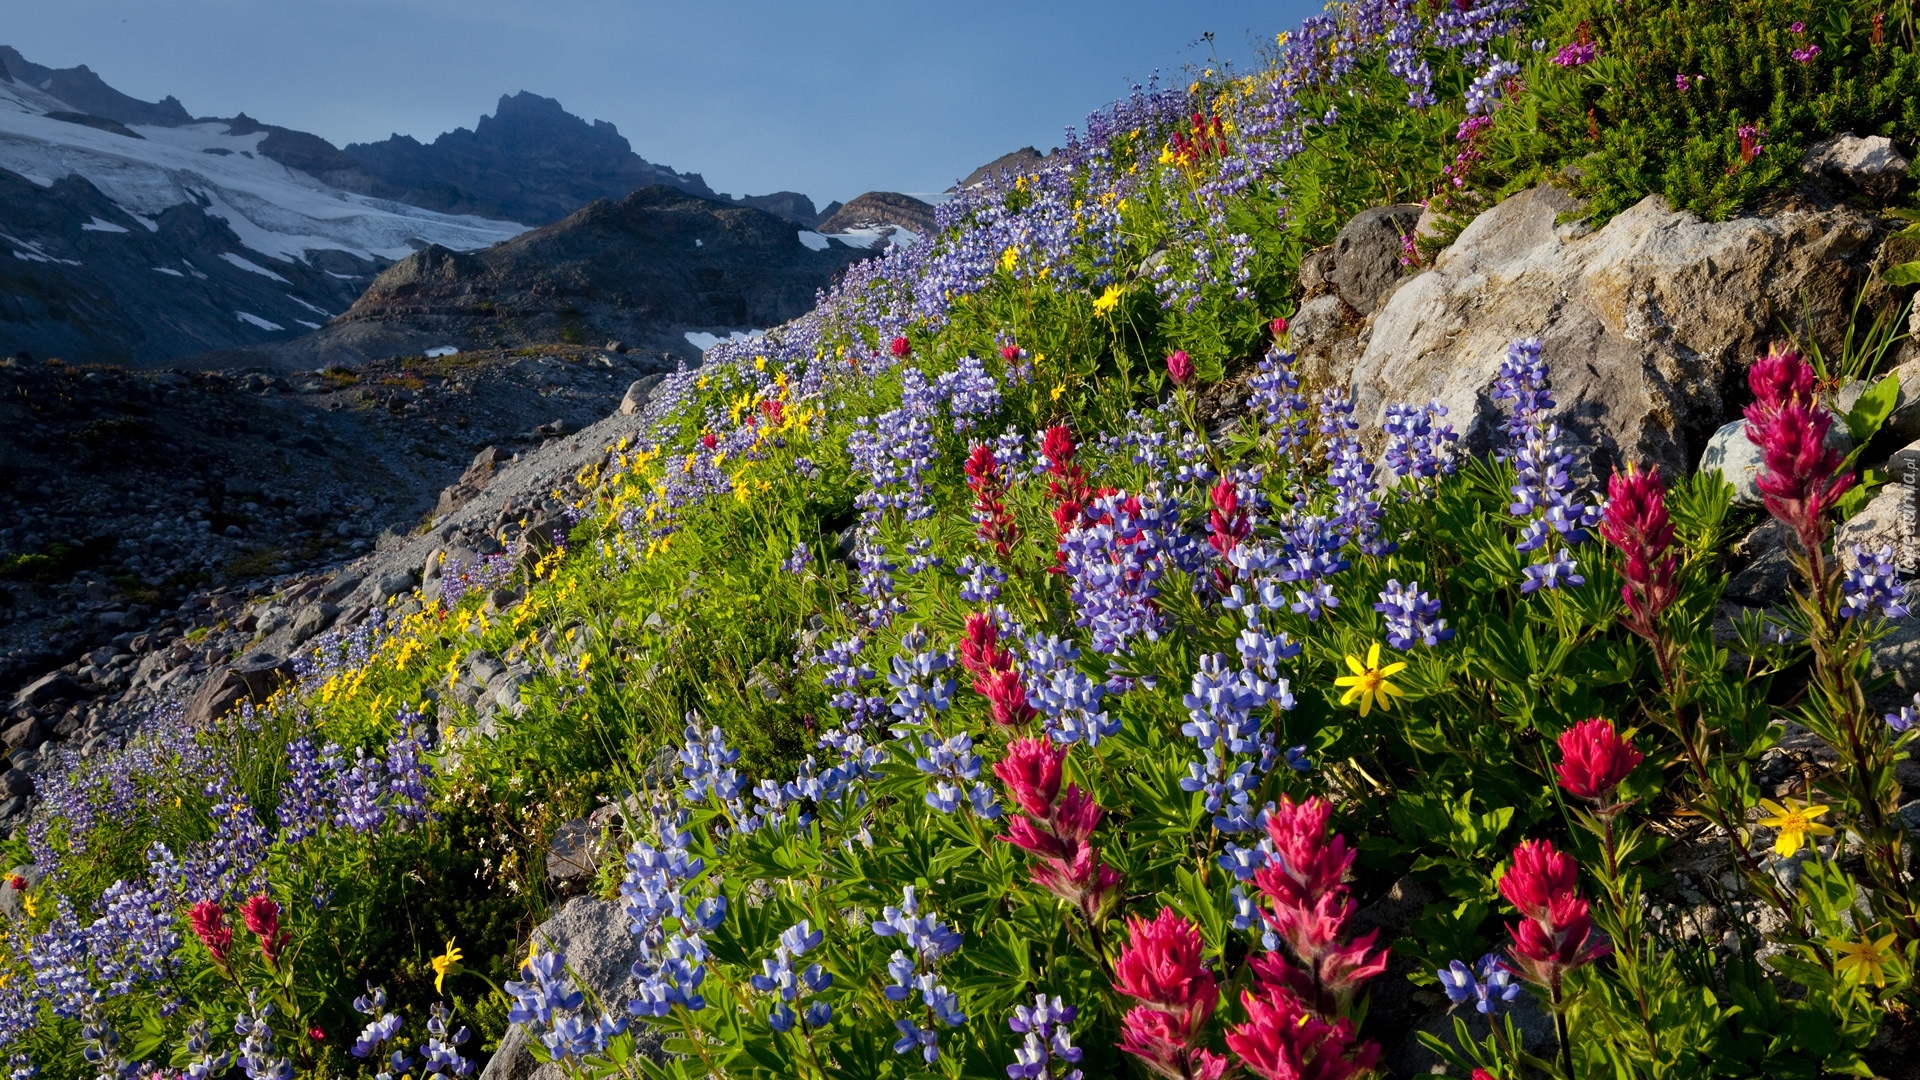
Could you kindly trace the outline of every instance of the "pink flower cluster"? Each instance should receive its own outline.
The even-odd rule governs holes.
[[[1599,528],[1602,537],[1624,554],[1622,597],[1629,610],[1624,625],[1650,642],[1655,642],[1657,617],[1679,596],[1675,578],[1678,559],[1671,551],[1674,536],[1672,523],[1664,505],[1665,489],[1656,471],[1640,472],[1630,465],[1626,473],[1615,473],[1610,480],[1605,516]]]
[[[1843,455],[1825,444],[1834,418],[1817,402],[1814,372],[1798,353],[1777,343],[1749,369],[1748,382],[1756,400],[1745,409],[1747,438],[1763,453],[1763,466],[1757,484],[1768,512],[1793,530],[1804,551],[1817,554],[1826,538],[1825,514],[1855,482],[1853,473],[1840,473]]]
[[[1163,908],[1151,922],[1136,916],[1129,919],[1129,941],[1114,964],[1114,989],[1141,1002],[1123,1017],[1120,1050],[1139,1059],[1153,1075],[1178,1080],[1217,1080],[1227,1072],[1228,1060],[1198,1044],[1219,1000],[1218,984],[1204,962],[1204,944],[1195,926],[1169,908]]]
[[[1535,840],[1522,842],[1514,851],[1511,867],[1498,884],[1501,893],[1524,918],[1509,927],[1511,969],[1517,974],[1558,994],[1564,973],[1611,953],[1610,945],[1595,936],[1588,903],[1578,896],[1578,868],[1574,858],[1556,851],[1548,840]]]
[[[1275,854],[1253,879],[1270,906],[1263,917],[1291,949],[1293,963],[1274,951],[1251,961],[1266,992],[1283,991],[1299,998],[1309,1011],[1328,1018],[1347,1012],[1360,985],[1386,969],[1387,950],[1372,950],[1377,930],[1347,942],[1347,924],[1357,907],[1344,881],[1357,854],[1342,835],[1330,835],[1331,803],[1317,796],[1297,804],[1284,795],[1268,814],[1267,829]]]
[[[974,678],[973,689],[988,700],[993,721],[1000,726],[1022,728],[1038,714],[1029,702],[1019,675],[1013,668],[1013,654],[998,645],[999,627],[993,616],[985,612],[976,612],[968,617],[960,651],[961,664]]]
[[[1116,894],[1122,875],[1104,864],[1091,838],[1104,813],[1092,796],[1069,782],[1062,791],[1063,766],[1068,750],[1042,738],[1015,739],[994,771],[1024,816],[1010,818],[1004,839],[1039,858],[1028,870],[1033,882],[1074,906],[1092,921]]]

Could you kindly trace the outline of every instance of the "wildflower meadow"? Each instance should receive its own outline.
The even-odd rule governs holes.
[[[1605,467],[1557,419],[1554,349],[1523,337],[1503,349],[1484,424],[1417,400],[1360,416],[1353,387],[1306,371],[1291,346],[1300,261],[1366,207],[1420,200],[1429,212],[1406,260],[1428,260],[1479,211],[1525,186],[1563,184],[1601,221],[1651,193],[1711,220],[1746,212],[1793,182],[1808,143],[1836,131],[1920,137],[1911,7],[1851,0],[1350,0],[1277,37],[1263,65],[1142,87],[1077,128],[1044,164],[967,189],[939,208],[939,235],[860,263],[802,320],[717,347],[655,394],[648,431],[582,474],[567,543],[456,569],[447,587],[316,638],[291,685],[200,730],[160,713],[120,748],[48,770],[32,824],[7,844],[23,909],[0,927],[0,1050],[13,1077],[472,1077],[516,1028],[525,1053],[570,1077],[1313,1078],[1390,1075],[1412,1056],[1460,1078],[1877,1075],[1910,1051],[1920,910],[1897,778],[1920,706],[1887,711],[1871,653],[1908,605],[1890,555],[1835,545],[1834,530],[1879,478],[1833,444],[1836,328],[1780,336],[1739,388],[1763,505],[1745,508],[1720,476]],[[594,812],[606,852],[587,888],[631,938],[631,993],[608,995],[530,930],[558,909],[544,867],[555,828]],[[1715,629],[1731,541],[1766,517],[1788,530],[1793,577],[1786,603]],[[476,653],[522,660],[536,673],[511,709],[483,717],[449,693]],[[1759,775],[1789,730],[1811,749],[1783,788]]]

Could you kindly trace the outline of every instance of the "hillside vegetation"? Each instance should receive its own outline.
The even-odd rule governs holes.
[[[1723,556],[1745,512],[1717,476],[1594,476],[1554,423],[1552,351],[1516,340],[1487,394],[1505,415],[1490,455],[1467,454],[1443,410],[1410,401],[1362,431],[1349,387],[1303,379],[1288,344],[1300,260],[1368,206],[1425,201],[1406,261],[1427,261],[1480,209],[1539,182],[1569,189],[1596,223],[1653,193],[1711,220],[1749,212],[1797,181],[1806,147],[1833,132],[1920,138],[1911,6],[1745,0],[1373,0],[1339,5],[1278,38],[1259,71],[1196,71],[1189,86],[1146,86],[1092,118],[1040,167],[987,181],[940,208],[936,239],[855,265],[812,313],[757,340],[722,344],[654,394],[651,432],[581,475],[570,539],[448,569],[440,590],[319,638],[292,684],[202,730],[157,715],[126,747],[47,770],[35,820],[9,847],[19,910],[0,938],[0,1043],[18,1076],[468,1076],[513,1023],[572,1076],[1341,1078],[1395,1068],[1412,1029],[1453,1075],[1483,1078],[1870,1075],[1903,1054],[1920,920],[1894,777],[1913,719],[1868,708],[1870,644],[1903,609],[1884,565],[1829,548],[1852,465],[1823,450],[1830,382],[1786,342],[1753,368],[1750,433],[1766,450],[1767,510],[1794,531],[1798,578],[1790,603],[1715,643]],[[603,1000],[574,956],[527,936],[555,905],[545,861],[556,828],[594,812],[609,849],[587,891],[616,903],[639,957],[630,994]],[[1765,798],[1755,770],[1791,720],[1816,748],[1790,794]],[[1683,856],[1704,893],[1675,887]]]

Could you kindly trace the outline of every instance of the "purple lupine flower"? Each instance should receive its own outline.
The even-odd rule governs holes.
[[[1379,538],[1380,504],[1371,497],[1375,491],[1374,470],[1357,437],[1358,424],[1352,417],[1355,401],[1350,391],[1343,392],[1330,388],[1324,392],[1320,407],[1320,432],[1326,436],[1326,456],[1329,463],[1327,478],[1335,493],[1331,522],[1341,534],[1341,543],[1352,542],[1368,555],[1386,555],[1396,550],[1397,544]],[[1320,604],[1325,598],[1316,588],[1301,599],[1310,618],[1317,617]]]
[[[1432,647],[1452,638],[1455,632],[1447,628],[1445,620],[1434,618],[1440,613],[1441,603],[1419,589],[1419,582],[1414,582],[1403,588],[1396,579],[1389,579],[1386,589],[1379,594],[1380,601],[1374,605],[1374,610],[1383,614],[1388,642],[1396,649],[1408,650],[1417,642]]]
[[[1090,748],[1121,730],[1121,720],[1110,716],[1102,707],[1108,688],[1076,667],[1081,654],[1073,643],[1052,635],[1036,634],[1023,637],[1026,658],[1021,671],[1029,702],[1043,718],[1043,728],[1054,742],[1065,745],[1084,741]]]
[[[1502,95],[1502,85],[1506,80],[1517,77],[1520,72],[1519,64],[1495,58],[1481,74],[1475,78],[1466,91],[1465,101],[1467,114],[1473,116],[1490,114]]]
[[[1495,1016],[1520,995],[1521,987],[1514,980],[1504,958],[1497,954],[1486,954],[1471,968],[1457,959],[1437,972],[1443,990],[1455,1005],[1472,1000],[1477,1011],[1489,1017]]]
[[[964,732],[942,739],[923,730],[919,737],[922,748],[913,761],[917,770],[935,779],[924,796],[927,805],[944,814],[951,815],[964,800],[970,802],[980,817],[990,820],[999,818],[1002,812],[989,788],[978,780],[983,762],[973,750],[972,737]]]
[[[1050,1069],[1050,1062],[1058,1061],[1063,1067],[1076,1065],[1083,1057],[1082,1049],[1073,1045],[1071,1033],[1066,1028],[1077,1018],[1077,1007],[1064,1004],[1057,994],[1050,1000],[1043,994],[1036,994],[1033,1006],[1017,1006],[1008,1021],[1010,1030],[1025,1037],[1015,1052],[1015,1061],[1006,1070],[1011,1080],[1080,1080],[1082,1073],[1077,1069],[1056,1073]]]
[[[1530,519],[1521,527],[1516,549],[1522,552],[1549,551],[1554,540],[1575,544],[1587,541],[1588,531],[1604,514],[1603,506],[1578,502],[1572,497],[1572,453],[1561,448],[1559,427],[1549,418],[1554,405],[1542,345],[1536,338],[1511,343],[1489,395],[1496,401],[1513,402],[1506,428],[1509,444],[1501,453],[1516,468],[1517,480],[1511,490],[1516,499],[1507,509],[1511,515]],[[1528,567],[1522,592],[1584,583],[1564,549],[1558,556]]]
[[[387,784],[386,765],[381,759],[367,755],[363,748],[356,748],[354,766],[342,771],[342,748],[330,744],[323,755],[324,760],[339,773],[337,810],[334,817],[334,824],[362,835],[376,832],[386,821]]]
[[[1843,599],[1840,612],[1843,617],[1850,619],[1877,612],[1884,618],[1891,620],[1908,616],[1907,589],[1894,562],[1892,545],[1883,545],[1876,553],[1857,543],[1850,548],[1852,566],[1846,571],[1843,583]]]
[[[812,554],[808,545],[804,542],[796,543],[790,556],[781,562],[781,569],[788,574],[799,575],[805,572],[812,560]]]
[[[1242,634],[1242,665],[1228,669],[1226,657],[1216,654],[1202,657],[1184,701],[1190,718],[1180,729],[1203,754],[1203,761],[1189,764],[1189,775],[1179,782],[1184,791],[1202,793],[1216,829],[1229,835],[1254,831],[1264,814],[1251,800],[1279,758],[1274,732],[1265,728],[1256,712],[1270,705],[1289,710],[1294,704],[1288,680],[1278,677],[1276,660],[1283,652],[1283,643],[1250,629]]]
[[[1533,564],[1525,568],[1526,579],[1521,586],[1521,593],[1530,593],[1543,588],[1551,589],[1566,585],[1578,586],[1585,583],[1585,578],[1577,573],[1577,564],[1566,549],[1561,549],[1557,556],[1545,562]]]
[[[979,421],[999,411],[1001,400],[997,382],[981,361],[970,354],[962,357],[955,369],[938,377],[938,389],[947,402],[955,433],[971,432]]]
[[[424,757],[431,749],[432,730],[416,711],[402,709],[397,718],[400,728],[388,743],[385,767],[387,778],[386,808],[393,818],[409,823],[425,822],[430,816],[427,785],[433,770]]]
[[[806,997],[820,993],[832,985],[832,976],[816,963],[802,969],[797,969],[792,960],[803,956],[823,940],[823,932],[811,930],[810,920],[804,920],[782,932],[772,957],[761,961],[763,973],[750,977],[750,984],[755,991],[774,995],[776,999],[769,1015],[769,1024],[775,1031],[786,1032],[800,1022],[811,1029],[831,1020],[831,1005],[821,1000],[806,1007],[804,1012],[796,1012],[794,1007]]]
[[[899,936],[910,951],[896,950],[887,966],[893,981],[883,990],[888,1001],[905,1002],[917,995],[935,1023],[923,1029],[910,1019],[898,1018],[895,1022],[903,1037],[894,1045],[895,1054],[904,1054],[918,1048],[929,1065],[938,1060],[937,1026],[958,1027],[966,1022],[967,1016],[959,1009],[957,995],[938,981],[937,962],[961,946],[961,933],[941,924],[935,912],[921,913],[915,886],[905,886],[901,905],[884,907],[882,917],[871,921],[869,928],[877,937]]]
[[[1307,433],[1306,411],[1308,407],[1305,397],[1299,393],[1299,380],[1293,369],[1295,354],[1276,345],[1267,351],[1249,381],[1250,394],[1246,403],[1249,410],[1256,413],[1274,442],[1274,449],[1283,455],[1301,445]]]
[[[1436,400],[1425,406],[1388,404],[1381,430],[1388,436],[1383,461],[1396,477],[1422,479],[1452,474],[1456,464],[1455,446],[1458,437],[1450,425],[1436,422],[1447,414],[1447,409]]]
[[[473,1074],[475,1063],[461,1055],[457,1048],[472,1037],[472,1032],[465,1025],[450,1031],[450,1011],[444,1002],[435,1001],[431,1006],[427,1027],[429,1038],[423,1047],[422,1068],[429,1075],[463,1078]],[[625,1029],[624,1018],[613,1022],[619,1028],[609,1034],[602,1030],[599,1045],[603,1048],[607,1039]]]
[[[895,690],[895,701],[889,709],[895,718],[893,729],[896,737],[904,737],[909,727],[927,724],[950,707],[956,681],[943,674],[953,666],[955,659],[951,650],[940,650],[933,647],[925,633],[916,624],[900,641],[901,652],[891,659],[887,680]]]
[[[303,734],[288,743],[288,779],[282,787],[276,813],[283,842],[296,844],[313,836],[332,817],[337,775],[324,765],[318,748],[309,736]]]
[[[1920,720],[1920,692],[1914,696],[1913,704],[1902,707],[1896,711],[1885,715],[1885,721],[1897,736],[1912,730],[1917,720]]]
[[[1597,58],[1598,48],[1596,43],[1589,41],[1576,41],[1563,46],[1559,49],[1551,60],[1554,65],[1564,68],[1583,66],[1592,62]]]

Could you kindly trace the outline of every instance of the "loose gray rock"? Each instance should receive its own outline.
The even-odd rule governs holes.
[[[1848,133],[1821,141],[1809,149],[1803,158],[1802,167],[1809,174],[1840,178],[1866,189],[1890,187],[1909,170],[1909,161],[1896,150],[1890,139],[1884,136],[1861,137]]]
[[[631,416],[641,411],[650,400],[654,390],[664,381],[665,376],[661,374],[652,374],[641,378],[631,383],[621,401],[619,411],[621,415]]]
[[[294,645],[303,644],[332,625],[339,612],[339,608],[333,604],[323,602],[306,607],[293,620],[290,632]]]
[[[1331,249],[1331,266],[1325,273],[1326,280],[1347,304],[1364,315],[1375,311],[1391,290],[1407,272],[1402,263],[1404,236],[1411,234],[1419,220],[1423,207],[1418,204],[1401,204],[1373,208],[1356,215],[1337,235]]]
[[[76,681],[63,672],[55,671],[34,680],[16,694],[13,703],[16,708],[38,708],[58,699],[72,699],[84,696],[84,692]]]

